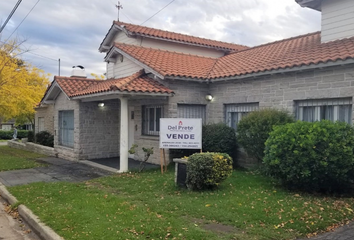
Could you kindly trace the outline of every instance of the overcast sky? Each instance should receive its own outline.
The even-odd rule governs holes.
[[[113,20],[117,20],[117,1],[111,0],[23,0],[1,35],[1,41],[6,41],[13,32],[12,38],[27,39],[22,48],[30,49],[29,53],[23,54],[25,60],[53,75],[58,75],[58,59],[61,58],[61,75],[69,77],[73,65],[83,65],[88,75],[92,73],[101,74],[105,73],[104,53],[99,53],[98,48],[112,24]],[[320,30],[320,13],[314,10],[302,8],[292,0],[176,0],[167,7],[144,24],[145,26],[207,38],[251,46],[257,45]],[[168,4],[172,0],[119,0],[123,7],[120,13],[121,21],[140,25],[158,11]],[[0,21],[2,25],[18,0],[1,0],[0,7]],[[37,2],[36,6],[19,27],[21,22]]]

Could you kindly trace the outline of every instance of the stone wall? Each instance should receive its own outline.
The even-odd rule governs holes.
[[[77,100],[70,100],[66,97],[64,93],[60,93],[56,100],[54,108],[54,128],[55,132],[54,139],[54,147],[57,152],[59,157],[70,160],[78,160],[80,152],[80,115],[80,102]],[[58,137],[59,115],[59,111],[63,111],[66,110],[74,110],[74,147],[72,148],[59,145]]]
[[[271,107],[288,110],[290,113],[294,113],[294,100],[321,99],[352,97],[354,96],[354,64],[346,67],[333,67],[295,73],[281,74],[259,78],[219,82],[211,83],[210,90],[214,98],[209,108],[209,122],[224,122],[224,104],[258,102],[260,108]]]
[[[136,127],[134,137],[135,143],[139,145],[138,149],[140,158],[144,156],[143,152],[140,148],[144,147],[148,148],[153,147],[154,149],[154,154],[150,156],[148,163],[149,162],[155,164],[160,164],[159,136],[147,136],[142,134],[142,107],[145,105],[163,105],[164,114],[164,118],[177,118],[177,104],[199,104],[206,105],[206,109],[208,113],[208,106],[209,102],[205,99],[205,95],[209,93],[209,87],[206,83],[202,83],[183,81],[170,81],[168,82],[163,82],[165,85],[175,92],[175,95],[171,97],[146,97],[141,99],[129,100],[129,106],[134,106],[135,123]],[[166,150],[165,154],[167,162],[171,161],[168,150]]]
[[[50,156],[56,156],[56,152],[55,152],[54,148],[49,147],[29,142],[23,143],[22,143],[15,141],[8,141],[8,146],[14,148],[23,150],[30,151],[45,155]]]
[[[99,107],[97,102],[84,102],[80,103],[80,150],[79,148],[80,159],[87,159],[106,158],[119,156],[120,122],[120,102],[117,98],[117,100],[104,101],[104,107]]]

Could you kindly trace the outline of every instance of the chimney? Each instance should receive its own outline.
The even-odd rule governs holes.
[[[76,77],[87,78],[86,74],[85,69],[83,66],[79,65],[75,66],[74,65],[71,73],[71,77]]]
[[[353,37],[354,35],[354,0],[295,0],[299,5],[303,7],[307,7],[321,12],[322,21],[321,22],[321,42],[323,43],[346,38]]]

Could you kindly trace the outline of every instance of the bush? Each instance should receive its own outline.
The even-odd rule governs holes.
[[[234,160],[237,146],[236,141],[236,135],[234,129],[222,123],[212,124],[203,125],[202,130],[202,148],[203,152],[217,152],[226,153],[231,156]],[[198,149],[171,149],[170,152],[173,157],[181,157],[188,156],[201,151]]]
[[[27,138],[28,136],[28,142],[34,142],[34,132],[33,131],[29,131],[28,134]]]
[[[42,131],[36,134],[36,141],[38,144],[50,147],[53,147],[54,145],[54,136],[52,134],[47,131]]]
[[[0,130],[0,139],[5,140],[9,140],[13,138],[13,135],[14,131],[12,130],[13,131],[9,130],[9,131],[4,130]]]
[[[267,172],[272,176],[278,179],[284,184],[290,188],[295,188],[308,191],[328,191],[333,192],[345,190],[350,187],[350,178],[354,168],[354,155],[353,151],[354,147],[354,128],[348,124],[341,122],[334,123],[326,120],[313,123],[299,121],[295,123],[277,127],[271,134],[266,143],[264,162]]]
[[[18,139],[27,138],[28,136],[29,131],[27,130],[18,130],[17,135],[17,137]]]
[[[211,189],[216,187],[223,181],[232,174],[232,158],[228,154],[222,153],[195,153],[188,158],[186,184],[189,189],[194,190],[198,190]]]
[[[293,117],[287,112],[283,110],[271,109],[263,109],[261,110],[252,112],[242,118],[238,124],[237,131],[237,136],[238,142],[245,150],[249,156],[254,158],[261,162],[264,156],[265,143],[269,136],[270,132],[272,132],[274,126],[287,124],[295,121]]]

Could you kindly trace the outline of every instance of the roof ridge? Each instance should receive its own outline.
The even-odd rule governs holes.
[[[278,40],[271,42],[270,42],[263,44],[248,48],[248,49],[239,50],[238,52],[233,52],[224,56],[220,57],[221,58],[235,54],[236,54],[247,51],[271,45],[283,42],[285,42],[297,39],[302,38],[313,35],[320,34],[321,32],[322,31],[318,31],[310,33],[309,33],[296,36],[285,39]]]
[[[63,76],[54,76],[54,80],[60,79],[61,78],[73,80],[77,80],[88,81],[101,81],[97,79],[88,78],[84,77],[80,77],[70,76],[71,77]]]
[[[248,46],[240,44],[233,43],[229,42],[212,39],[208,38],[200,37],[188,34],[181,33],[165,30],[160,29],[156,28],[139,25],[134,24],[130,23],[127,23],[119,21],[113,21],[113,23],[120,26],[121,25],[123,25],[124,28],[124,24],[132,26],[142,27],[148,29],[164,32],[171,33],[183,36],[186,36],[203,40],[214,41],[212,42],[228,44],[240,47],[247,47],[248,49]],[[127,29],[126,30],[130,32],[132,32]],[[200,45],[202,44],[197,44]],[[227,48],[226,46],[225,48]],[[231,49],[230,47],[229,49]],[[239,49],[238,51],[240,51]]]
[[[148,47],[141,46],[128,44],[124,43],[115,43],[114,46],[118,45],[122,45],[130,47],[141,48],[145,49],[150,50],[161,52],[165,52],[175,54],[186,56],[193,56],[205,59],[211,59],[213,60],[218,59],[218,58],[202,56],[200,55],[189,54],[181,52],[171,51],[163,49],[159,49]]]

